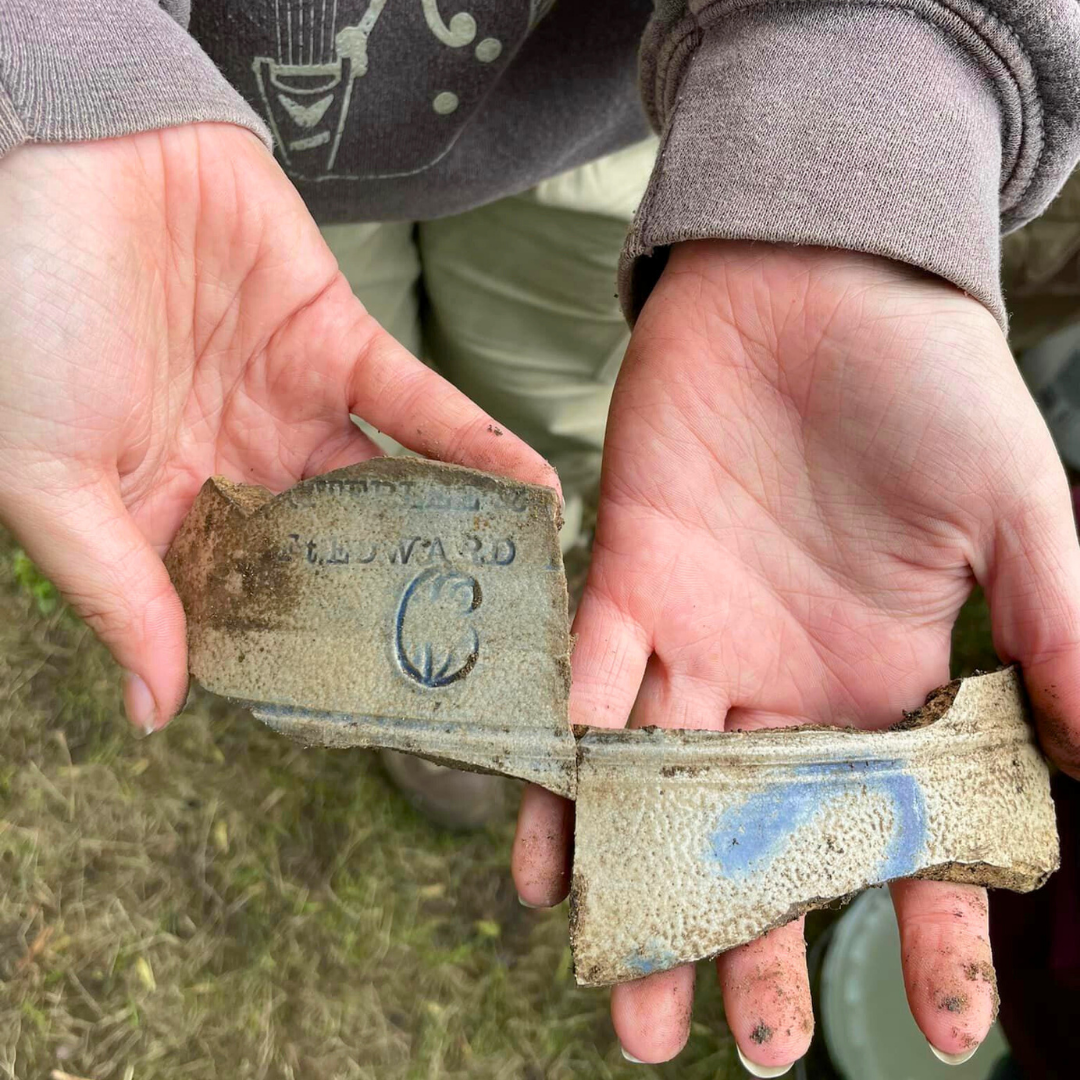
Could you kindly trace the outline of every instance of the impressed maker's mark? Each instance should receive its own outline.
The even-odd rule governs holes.
[[[445,687],[466,677],[473,668],[479,656],[480,638],[472,617],[483,601],[479,581],[468,574],[432,567],[412,579],[405,588],[398,606],[395,623],[395,652],[398,665],[405,676],[421,686],[431,689]]]

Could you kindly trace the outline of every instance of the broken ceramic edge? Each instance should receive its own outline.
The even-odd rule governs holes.
[[[565,577],[558,540],[559,505],[555,491],[455,466],[409,458],[379,458],[302,482],[281,494],[215,477],[205,483],[165,559],[188,617],[189,669],[204,688],[245,705],[267,724],[308,745],[384,747],[412,752],[450,764],[527,779],[568,797],[574,795],[575,747],[567,719],[570,645]]]
[[[573,748],[542,733],[533,738],[527,733],[504,733],[498,741],[468,720],[435,725],[425,720],[327,712],[247,701],[236,701],[267,726],[303,745],[333,748],[365,747],[396,750],[454,768],[528,780],[571,800],[575,795],[576,762]]]
[[[928,706],[893,730],[810,729],[734,732],[592,729],[578,739],[576,828],[570,923],[576,978],[581,985],[596,986],[626,981],[721,953],[814,909],[848,898],[870,886],[909,876],[1027,890],[1039,887],[1058,865],[1058,841],[1047,768],[1026,718],[1026,699],[1015,668],[963,680],[931,695]]]
[[[889,732],[810,728],[739,732],[580,729],[568,727],[569,638],[554,492],[414,459],[378,459],[302,483],[280,495],[218,479],[206,483],[166,559],[188,616],[191,674],[208,689],[245,704],[266,723],[309,745],[388,747],[463,767],[529,779],[578,802],[571,928],[578,982],[592,986],[622,981],[722,952],[802,913],[897,876],[923,876],[1030,890],[1057,866],[1057,840],[1046,770],[1024,718],[1025,702],[1017,673],[1008,670],[948,685]]]

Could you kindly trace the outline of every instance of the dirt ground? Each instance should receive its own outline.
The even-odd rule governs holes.
[[[0,1078],[109,1080],[296,1078],[558,1080],[562,1078],[667,1077],[696,1080],[740,1077],[712,972],[702,968],[691,1042],[676,1062],[660,1068],[625,1064],[607,1018],[606,993],[578,990],[573,983],[564,908],[545,914],[520,907],[507,874],[510,818],[480,835],[447,835],[428,825],[395,793],[368,752],[302,750],[225,704],[198,693],[168,731],[140,741],[123,720],[114,666],[89,633],[63,606],[6,535],[0,532]],[[977,604],[968,612],[959,641],[958,670],[990,666],[983,609]]]

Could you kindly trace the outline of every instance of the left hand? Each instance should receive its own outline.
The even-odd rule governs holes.
[[[161,560],[203,483],[212,473],[282,491],[304,478],[371,458],[379,450],[349,419],[352,412],[424,454],[539,482],[553,483],[552,469],[516,437],[495,438],[490,418],[390,337],[356,299],[304,203],[273,157],[252,134],[234,125],[203,123],[73,144],[26,144],[0,159],[0,498],[0,518],[125,669],[125,702],[132,723],[145,732],[159,730],[182,708],[189,684],[184,610]]]
[[[1064,770],[1080,776],[1080,558],[1066,481],[1048,432],[1014,365],[1006,341],[987,310],[946,283],[885,259],[831,250],[706,240],[677,246],[636,327],[611,403],[593,565],[575,623],[571,717],[573,724],[727,729],[817,723],[888,726],[949,678],[950,631],[976,580],[989,596],[1000,659],[1021,663],[1044,747]],[[941,1053],[962,1056],[985,1038],[996,1006],[992,983],[969,973],[991,971],[985,891],[976,887],[912,880],[893,885],[908,999],[919,1028]],[[744,1057],[760,1068],[784,1067],[807,1051],[813,1026],[801,919],[717,958],[728,1023]],[[611,1015],[624,1050],[645,1062],[667,1061],[681,1049],[689,1030],[695,970],[690,965],[613,988]],[[530,788],[522,805],[513,860],[518,892],[532,904],[555,904],[566,894],[572,810],[547,792]]]

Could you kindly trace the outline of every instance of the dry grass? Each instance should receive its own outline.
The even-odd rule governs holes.
[[[0,532],[0,1078],[110,1080],[296,1078],[556,1080],[573,1077],[676,1077],[694,1080],[740,1076],[712,975],[702,974],[691,1043],[675,1063],[656,1068],[624,1064],[607,1018],[606,994],[573,986],[564,911],[536,914],[518,906],[505,868],[512,823],[470,837],[441,834],[418,817],[390,787],[369,753],[301,750],[223,703],[198,694],[168,732],[138,741],[122,719],[114,669],[104,652]],[[964,613],[955,640],[957,672],[994,666],[980,597]]]
[[[66,611],[0,533],[0,1077],[37,1080],[55,1073],[95,1080],[249,1078],[462,1078],[677,1077],[693,1080],[741,1076],[723,1021],[714,977],[703,977],[691,1043],[675,1064],[656,1068],[624,1064],[607,1018],[606,995],[573,985],[564,912],[532,913],[518,906],[506,870],[511,821],[476,836],[449,836],[429,826],[402,801],[366,753],[303,750],[202,694],[167,732],[139,741],[121,718],[114,669],[85,628]]]

